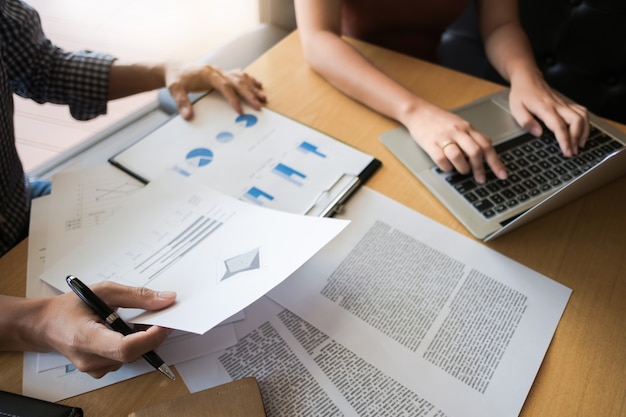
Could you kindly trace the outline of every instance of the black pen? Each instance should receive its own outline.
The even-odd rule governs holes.
[[[133,330],[120,318],[118,314],[114,311],[87,286],[76,277],[72,275],[68,275],[65,280],[69,286],[92,310],[96,314],[112,329],[124,335],[133,334]],[[171,379],[175,381],[175,376],[168,366],[154,351],[150,351],[142,355],[153,367]]]

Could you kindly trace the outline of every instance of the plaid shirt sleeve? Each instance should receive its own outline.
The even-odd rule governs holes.
[[[4,48],[11,52],[3,54],[8,78],[13,91],[23,97],[32,99],[40,103],[48,102],[68,105],[72,116],[79,120],[87,120],[106,112],[107,106],[109,76],[114,57],[106,54],[89,51],[69,52],[55,46],[46,38],[42,30],[39,15],[33,8],[18,0],[3,0],[3,20],[1,28]]]
[[[27,183],[15,144],[13,117],[13,93],[41,102],[50,102],[69,105],[71,114],[77,119],[86,120],[106,113],[110,70],[114,58],[108,55],[85,51],[71,53],[54,46],[43,34],[39,17],[36,11],[20,0],[0,0],[0,257],[25,237],[28,231],[30,201]]]

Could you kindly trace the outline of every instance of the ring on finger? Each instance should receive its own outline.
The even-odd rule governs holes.
[[[455,144],[455,142],[451,140],[450,140],[443,142],[440,146],[441,150],[444,150],[447,146]]]

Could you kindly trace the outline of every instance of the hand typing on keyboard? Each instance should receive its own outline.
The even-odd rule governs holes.
[[[559,148],[554,134],[546,129],[539,137],[527,134],[496,146],[496,150],[504,163],[509,174],[507,180],[498,179],[492,172],[487,171],[485,183],[478,183],[469,175],[456,172],[446,173],[437,169],[442,178],[487,220],[527,203],[540,199],[564,186],[590,169],[609,155],[622,147],[620,143],[595,127],[589,126],[589,138],[576,155],[570,158],[565,157]]]
[[[437,165],[442,170],[448,172],[454,170],[462,174],[472,174],[476,182],[483,184],[486,180],[486,169],[493,173],[499,180],[507,177],[506,169],[495,150],[490,139],[473,128],[471,124],[462,118],[452,113],[446,111],[430,103],[423,101],[418,111],[413,111],[404,123],[411,135]]]
[[[541,76],[532,77],[525,74],[511,80],[511,92],[509,96],[509,106],[514,117],[520,125],[535,136],[540,136],[544,130],[542,124],[553,133],[564,156],[569,158],[578,154],[580,148],[584,146],[589,136],[589,116],[586,108],[562,97],[548,86]]]

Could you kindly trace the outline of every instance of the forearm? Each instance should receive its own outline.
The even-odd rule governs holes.
[[[311,67],[340,91],[357,101],[390,118],[406,123],[411,113],[428,104],[405,87],[385,74],[371,63],[361,54],[337,35],[329,32],[319,32],[303,38],[303,47],[305,58]]]
[[[577,153],[579,147],[584,145],[589,133],[588,114],[584,107],[570,102],[551,89],[544,79],[537,65],[528,39],[522,28],[518,18],[517,0],[479,0],[482,32],[487,54],[494,66],[511,85],[511,91],[509,97],[509,106],[517,122],[534,135],[540,135],[543,128],[536,119],[540,119],[548,129],[554,133],[564,155],[569,158]]]
[[[0,295],[0,335],[0,350],[5,351],[45,351],[49,350],[40,336],[42,328],[46,325],[43,320],[46,303],[46,299],[27,299]]]
[[[487,56],[494,67],[504,79],[512,83],[519,77],[531,78],[542,77],[536,63],[530,43],[520,23],[518,15],[518,2],[514,0],[478,0],[477,6],[480,19],[480,26]]]
[[[525,34],[520,26],[513,24],[507,24],[499,27],[485,39],[485,47],[488,58],[492,64],[504,79],[512,83],[519,77],[542,77],[541,73],[536,64],[532,50]]]
[[[158,64],[126,63],[115,61],[111,67],[108,94],[108,99],[112,100],[160,88],[165,86],[165,66]]]

